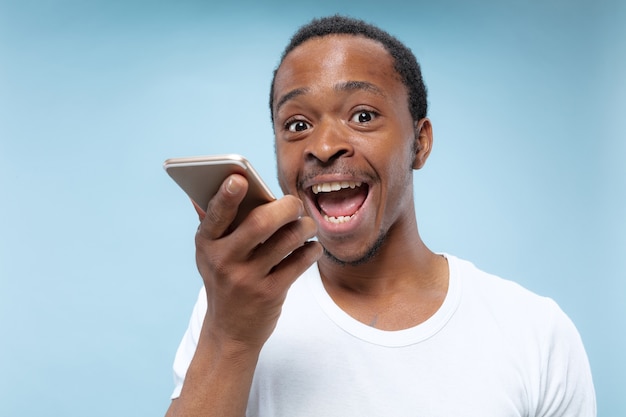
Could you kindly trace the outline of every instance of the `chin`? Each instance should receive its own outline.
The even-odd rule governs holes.
[[[368,263],[377,257],[386,239],[386,234],[381,234],[373,244],[363,252],[356,254],[355,253],[349,254],[340,254],[329,251],[325,245],[324,247],[324,252],[325,258],[336,264],[343,266],[360,266]]]

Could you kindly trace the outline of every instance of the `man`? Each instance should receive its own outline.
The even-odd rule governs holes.
[[[432,124],[426,116],[426,93],[419,67],[411,51],[389,34],[361,21],[337,16],[312,21],[293,36],[274,75],[270,100],[276,145],[278,176],[285,197],[257,208],[236,228],[229,227],[248,186],[243,176],[229,176],[208,206],[196,236],[197,264],[205,284],[174,362],[177,384],[168,416],[595,416],[595,397],[587,358],[576,328],[553,301],[531,293],[513,283],[477,270],[473,265],[447,254],[434,254],[419,237],[414,208],[412,174],[425,163],[433,144]]]

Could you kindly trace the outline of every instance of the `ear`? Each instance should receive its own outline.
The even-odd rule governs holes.
[[[415,157],[413,163],[413,169],[420,169],[424,166],[432,148],[433,142],[433,135],[431,122],[428,118],[424,118],[414,122],[415,136]]]

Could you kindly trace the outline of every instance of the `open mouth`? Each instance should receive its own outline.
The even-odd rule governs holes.
[[[316,205],[325,220],[331,223],[338,224],[345,223],[351,220],[366,200],[368,193],[368,185],[358,181],[338,181],[316,184],[311,187]]]

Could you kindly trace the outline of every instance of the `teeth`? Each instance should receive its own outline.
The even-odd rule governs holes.
[[[339,224],[345,223],[351,220],[353,216],[342,216],[336,217],[325,215],[324,214],[324,219],[330,223]]]
[[[356,181],[343,181],[339,182],[335,182],[316,184],[312,186],[312,190],[315,195],[321,192],[325,193],[330,192],[337,191],[342,189],[351,188],[353,189],[362,185],[362,182]]]

